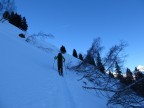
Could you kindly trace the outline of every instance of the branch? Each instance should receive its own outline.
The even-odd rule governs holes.
[[[118,91],[110,89],[105,88],[101,88],[91,87],[82,86],[83,88],[88,89],[94,89],[95,91],[95,89],[103,91],[115,92],[114,93]]]

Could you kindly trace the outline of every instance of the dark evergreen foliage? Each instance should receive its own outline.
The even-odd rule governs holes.
[[[77,52],[74,48],[73,50],[73,56],[77,58],[78,57]]]
[[[130,69],[128,67],[126,71],[125,84],[128,85],[134,82],[133,74],[132,73]]]
[[[9,12],[7,11],[6,10],[3,14],[3,18],[7,20],[9,17]]]
[[[13,23],[15,23],[15,19],[14,21],[15,17],[15,13],[13,12],[11,12],[8,20],[9,22],[10,23],[14,25]]]
[[[80,52],[79,57],[79,59],[83,61],[83,56]]]
[[[121,74],[121,72],[122,74],[121,69],[117,62],[115,62],[115,70],[117,74]]]
[[[109,76],[112,78],[114,78],[114,76],[112,72],[110,70],[109,72]]]
[[[3,18],[9,21],[9,23],[10,23],[19,28],[22,30],[27,31],[28,27],[26,20],[26,19],[24,16],[22,19],[21,15],[20,15],[17,13],[11,12],[10,15],[7,11],[3,14]]]
[[[115,72],[117,73],[117,77],[119,80],[123,80],[123,75],[121,75],[122,71],[121,73],[121,69],[117,62],[115,62]]]
[[[87,55],[85,59],[84,58],[84,63],[86,63],[96,66],[95,61],[92,55],[88,54]]]
[[[27,31],[28,27],[26,20],[26,18],[24,16],[22,19],[22,29],[25,31]]]
[[[143,73],[139,71],[138,70],[135,74],[135,76],[136,80],[140,79],[144,77]]]
[[[144,97],[144,93],[143,90],[144,92],[144,74],[142,72],[138,71],[135,73],[136,81],[138,81],[141,80],[138,84],[137,82],[137,84],[133,86],[133,88],[139,95]],[[142,79],[143,79],[142,81],[141,78]]]
[[[16,13],[12,12],[10,15],[9,20],[10,23],[21,29],[20,26],[21,28],[21,16]]]
[[[65,54],[66,52],[66,50],[64,46],[62,45],[60,49],[61,53]]]
[[[134,71],[137,72],[138,70],[136,66]]]
[[[99,52],[98,54],[97,52],[96,65],[98,69],[99,70],[103,73],[105,73],[105,69],[102,63],[101,57]]]
[[[141,72],[137,70],[139,69],[135,68],[135,77],[134,79],[133,74],[129,68],[127,68],[126,73],[126,77],[124,77],[120,74],[117,75],[119,75],[118,79],[119,79],[121,83],[125,84],[127,86],[133,84],[130,88],[135,91],[138,95],[144,97],[144,91],[143,93],[144,89],[144,74]]]

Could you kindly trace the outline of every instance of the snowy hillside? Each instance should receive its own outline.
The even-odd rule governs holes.
[[[102,97],[97,97],[94,91],[89,91],[82,88],[83,81],[77,81],[82,77],[77,75],[75,71],[70,71],[65,68],[64,71],[64,77],[59,77],[57,70],[57,62],[53,66],[54,60],[54,56],[58,54],[58,50],[49,44],[48,48],[54,48],[53,50],[49,50],[46,52],[42,51],[28,43],[18,36],[22,31],[13,26],[6,22],[2,24],[0,21],[0,50],[1,48],[0,58],[0,108],[107,108],[106,104],[107,100]],[[66,59],[66,65],[71,64],[71,65],[76,64],[78,60],[69,55],[65,54],[64,56]]]

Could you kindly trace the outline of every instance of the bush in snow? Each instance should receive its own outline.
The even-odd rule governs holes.
[[[21,33],[20,35],[19,33],[19,37],[24,38],[25,38],[25,35]]]

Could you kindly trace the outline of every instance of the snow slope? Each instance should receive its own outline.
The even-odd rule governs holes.
[[[78,75],[77,76],[76,72],[68,70],[69,69],[64,69],[64,77],[59,76],[56,67],[56,62],[53,66],[54,60],[54,56],[58,53],[57,49],[47,51],[47,53],[37,48],[32,46],[24,41],[24,39],[19,38],[17,34],[22,33],[22,31],[13,26],[6,22],[2,24],[0,21],[0,50],[1,48],[0,55],[0,108],[106,108],[106,100],[102,97],[97,97],[94,91],[89,91],[82,88],[83,81],[76,81],[82,77]],[[69,55],[65,54],[66,64],[72,63],[70,64],[72,65],[78,62],[78,60]],[[49,43],[49,48],[53,48],[53,46],[51,47]]]

